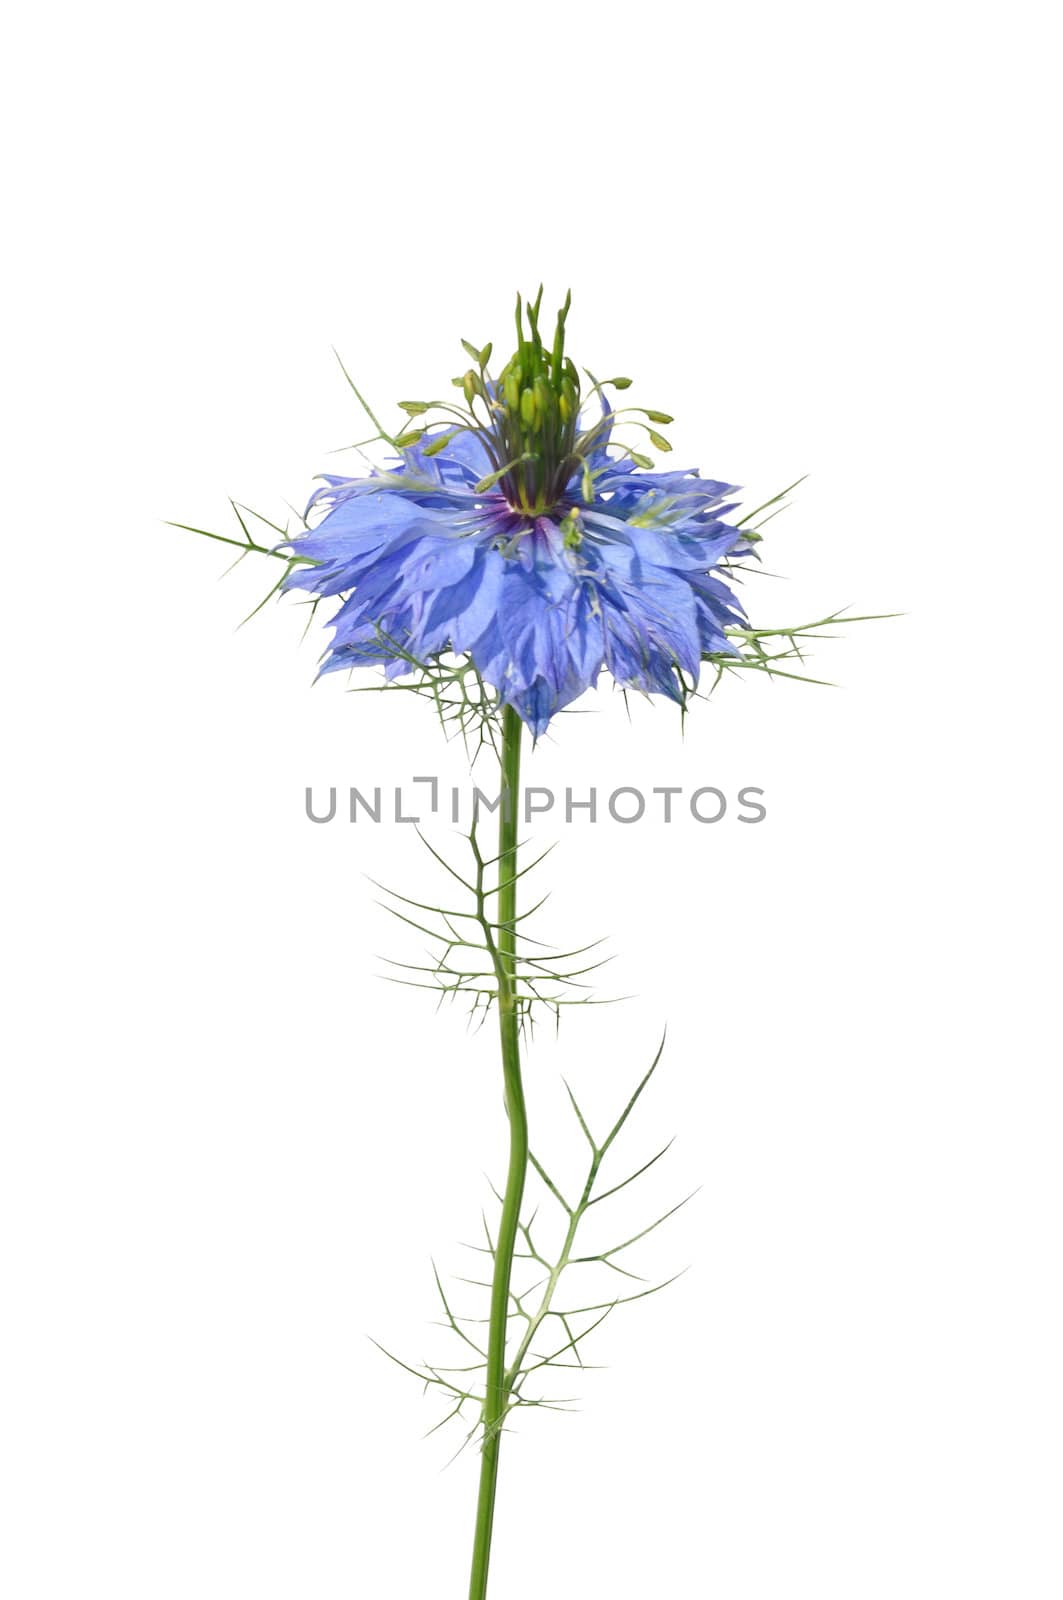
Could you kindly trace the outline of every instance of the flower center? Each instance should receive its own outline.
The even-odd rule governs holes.
[[[518,346],[497,382],[488,384],[482,370],[470,369],[461,381],[469,406],[478,397],[486,404],[490,419],[481,435],[495,469],[486,480],[498,485],[512,511],[533,518],[558,509],[575,474],[584,469],[584,499],[592,498],[592,483],[579,442],[580,385],[578,371],[564,350],[566,320],[571,300],[570,293],[559,313],[551,347],[547,348],[538,326],[542,289],[534,301],[524,305],[518,296],[516,315]]]

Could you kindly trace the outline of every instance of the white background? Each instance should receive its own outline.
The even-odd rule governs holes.
[[[633,373],[641,400],[676,413],[674,460],[768,493],[808,471],[748,598],[758,621],[803,621],[844,604],[906,617],[850,629],[813,661],[840,689],[736,682],[679,729],[673,713],[600,696],[534,754],[540,783],[762,785],[770,811],[763,826],[545,824],[545,930],[570,943],[606,933],[618,958],[602,992],[636,994],[625,1006],[572,1015],[527,1061],[536,1142],[568,1173],[577,1157],[557,1083],[568,1072],[600,1126],[671,1030],[659,1079],[617,1157],[617,1177],[679,1129],[641,1204],[702,1193],[642,1248],[646,1272],[693,1267],[680,1283],[601,1328],[577,1416],[530,1415],[504,1452],[493,1594],[741,1600],[1056,1600],[1060,1593],[1060,1087],[1048,1029],[1054,931],[1051,640],[1058,625],[1058,304],[1048,9],[1035,5],[262,6],[22,8],[6,49],[6,519],[9,1003],[2,1162],[4,1592],[14,1600],[306,1600],[464,1595],[476,1460],[440,1470],[458,1438],[418,1439],[439,1413],[365,1338],[441,1360],[428,1257],[457,1272],[505,1142],[492,1037],[375,978],[374,953],[410,954],[363,874],[418,892],[437,883],[408,829],[307,823],[304,785],[387,784],[464,767],[418,702],[310,686],[321,635],[300,645],[300,612],[281,606],[234,630],[274,577],[249,563],[222,584],[223,551],[162,526],[166,517],[223,528],[229,494],[280,513],[363,427],[329,352],[334,343],[377,403],[438,388],[462,366],[458,337],[506,345],[515,288],[574,289],[571,338],[587,366]]]

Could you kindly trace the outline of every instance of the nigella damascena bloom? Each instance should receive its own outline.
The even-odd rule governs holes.
[[[433,424],[399,437],[396,464],[360,478],[327,476],[309,503],[306,529],[289,546],[304,563],[291,572],[286,585],[341,599],[323,672],[380,664],[391,679],[449,652],[469,656],[481,676],[538,736],[555,713],[595,685],[604,669],[618,685],[683,701],[696,684],[704,656],[734,653],[724,629],[744,623],[743,608],[719,571],[752,549],[741,529],[727,521],[734,487],[684,471],[652,471],[648,459],[613,442],[620,416],[594,382],[596,414],[588,420],[574,366],[563,354],[564,314],[551,352],[538,339],[536,301],[525,339],[518,306],[519,349],[497,382],[487,373],[488,348],[460,382],[470,407],[458,425]],[[406,408],[415,416],[431,408],[412,401]],[[652,420],[668,421],[661,413],[641,411]]]

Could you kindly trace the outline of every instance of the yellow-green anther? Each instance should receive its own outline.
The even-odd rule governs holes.
[[[606,380],[607,383],[619,390],[625,390],[631,386],[632,380],[627,377],[618,377],[610,380]]]
[[[453,430],[435,439],[425,447],[424,452],[426,456],[435,456],[447,446],[457,435],[462,430]]]
[[[674,422],[674,417],[668,414],[655,410],[645,409],[644,414],[648,420],[652,422],[666,425]]]
[[[474,492],[479,493],[485,493],[495,486],[509,469],[504,467],[481,478],[474,486]]]
[[[480,353],[479,362],[481,369],[486,367],[490,359],[493,348],[493,342],[489,341],[483,348]]]
[[[478,373],[471,369],[464,374],[463,389],[467,403],[471,405],[475,397],[483,388]]]
[[[560,523],[565,548],[572,549],[578,548],[582,542],[582,530],[580,524],[578,508],[573,508]]]
[[[537,420],[537,408],[535,392],[531,389],[524,389],[520,395],[520,412],[522,421],[529,427],[534,426]]]
[[[429,410],[429,404],[424,402],[404,401],[398,402],[399,408],[406,412],[411,417],[423,414]]]
[[[581,482],[581,493],[586,504],[592,504],[594,497],[594,487],[592,474],[588,463],[584,460],[582,465]]]
[[[654,446],[661,451],[667,452],[671,451],[672,447],[668,440],[654,430],[649,430],[649,437]]]
[[[559,412],[562,422],[567,424],[572,414],[572,407],[568,396],[563,388],[558,401]]]
[[[423,435],[425,430],[422,428],[404,431],[396,437],[395,443],[400,448],[405,448],[416,443]]]
[[[653,464],[652,459],[643,454],[633,451],[631,455],[632,461],[638,466],[645,469],[652,468]]]

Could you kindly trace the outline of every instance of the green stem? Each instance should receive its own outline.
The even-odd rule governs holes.
[[[529,1157],[528,1127],[521,1075],[515,953],[518,800],[522,723],[516,712],[508,705],[503,712],[498,869],[498,936],[495,955],[503,1078],[510,1137],[509,1163],[495,1253],[491,1298],[480,1479],[469,1595],[469,1600],[486,1600],[501,1436],[511,1394],[506,1371],[506,1347],[512,1268]]]

